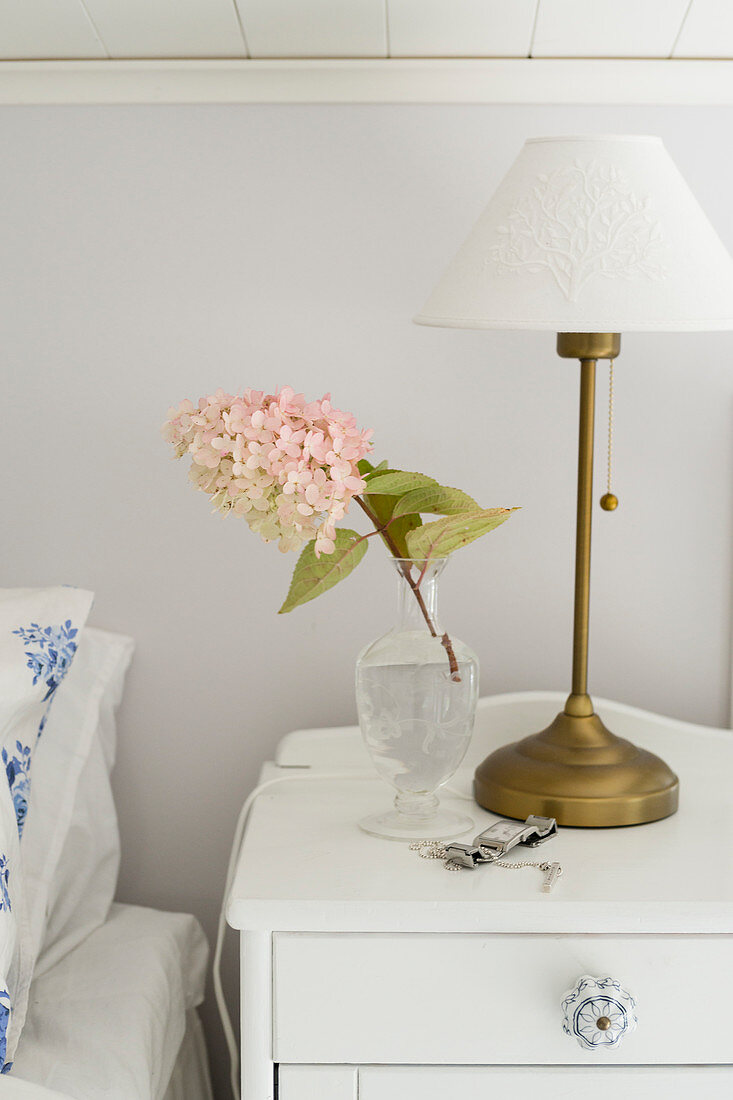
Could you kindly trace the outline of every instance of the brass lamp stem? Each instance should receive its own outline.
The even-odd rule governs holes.
[[[590,717],[594,712],[587,688],[592,510],[596,363],[599,358],[615,358],[620,352],[620,335],[612,333],[559,333],[557,340],[557,353],[564,358],[576,358],[580,360],[580,402],[577,503],[572,691],[565,705],[564,714],[574,717]]]
[[[575,578],[574,629],[572,677],[572,694],[566,704],[565,713],[580,716],[593,714],[593,708],[587,690],[591,540],[592,514],[596,359],[580,359],[580,402]]]

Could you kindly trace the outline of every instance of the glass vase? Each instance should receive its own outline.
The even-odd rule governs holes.
[[[378,773],[397,790],[393,809],[364,819],[358,824],[368,833],[386,838],[410,840],[443,839],[469,831],[474,825],[469,817],[441,807],[436,791],[451,778],[464,758],[472,734],[478,695],[479,662],[470,648],[456,638],[445,636],[438,617],[438,581],[447,559],[432,560],[427,563],[405,559],[392,559],[397,574],[398,592],[396,621],[390,631],[366,647],[359,656],[356,667],[356,696],[360,727],[368,750]]]

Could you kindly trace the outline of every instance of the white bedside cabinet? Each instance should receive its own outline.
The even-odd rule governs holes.
[[[471,1100],[493,1097],[611,1100],[638,1098],[730,1100],[733,1090],[733,733],[688,725],[599,700],[597,709],[611,729],[662,755],[681,777],[679,814],[655,824],[603,830],[565,829],[534,853],[518,847],[507,858],[558,860],[565,871],[550,894],[541,893],[542,874],[534,868],[512,871],[489,867],[449,874],[437,861],[422,860],[403,843],[369,838],[355,824],[362,816],[390,803],[390,791],[373,773],[356,728],[302,731],[285,737],[262,779],[286,775],[294,779],[265,790],[253,806],[228,906],[228,922],[241,932],[243,1100]],[[469,791],[473,766],[497,745],[543,727],[564,703],[562,695],[534,693],[481,700],[470,756],[451,785]],[[563,1031],[563,997],[584,976],[603,979],[600,990],[586,983],[566,1007],[571,1026],[590,1035],[591,1049]],[[473,805],[476,833],[496,819]],[[349,773],[339,781],[318,776],[328,772]]]

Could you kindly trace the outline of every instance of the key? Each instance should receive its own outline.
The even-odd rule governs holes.
[[[542,886],[542,891],[549,893],[557,880],[562,873],[561,865],[557,862],[553,862],[547,866]]]

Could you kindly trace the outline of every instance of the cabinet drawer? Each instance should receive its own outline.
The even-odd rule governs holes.
[[[687,1100],[694,1096],[710,1100],[729,1100],[733,1092],[733,1071],[727,1069],[682,1067],[678,1068],[624,1067],[615,1066],[599,1074],[595,1067],[474,1068],[466,1067],[366,1067],[359,1070],[358,1100],[444,1100],[448,1097],[459,1097],[463,1100],[486,1100],[493,1097],[540,1098],[544,1100],[570,1100],[581,1097],[602,1100]],[[352,1100],[352,1094],[344,1091],[343,1100]],[[282,1100],[292,1100],[287,1094]]]
[[[278,1075],[280,1100],[440,1100],[457,1096],[464,1100],[485,1100],[492,1097],[540,1097],[544,1100],[565,1100],[588,1096],[595,1100],[656,1100],[687,1100],[694,1095],[709,1100],[729,1100],[733,1092],[733,1069],[717,1067],[610,1067],[600,1075],[595,1067],[408,1067],[300,1066],[280,1065]]]
[[[696,1064],[733,1063],[733,1040],[727,975],[733,971],[733,937],[725,935],[616,936],[538,935],[401,935],[397,934],[331,935],[282,933],[274,937],[274,978],[273,1044],[275,1061],[294,1063],[509,1065],[538,1064]],[[632,992],[637,1002],[638,1027],[615,1048],[586,1051],[562,1031],[561,998],[583,974],[613,977]]]

